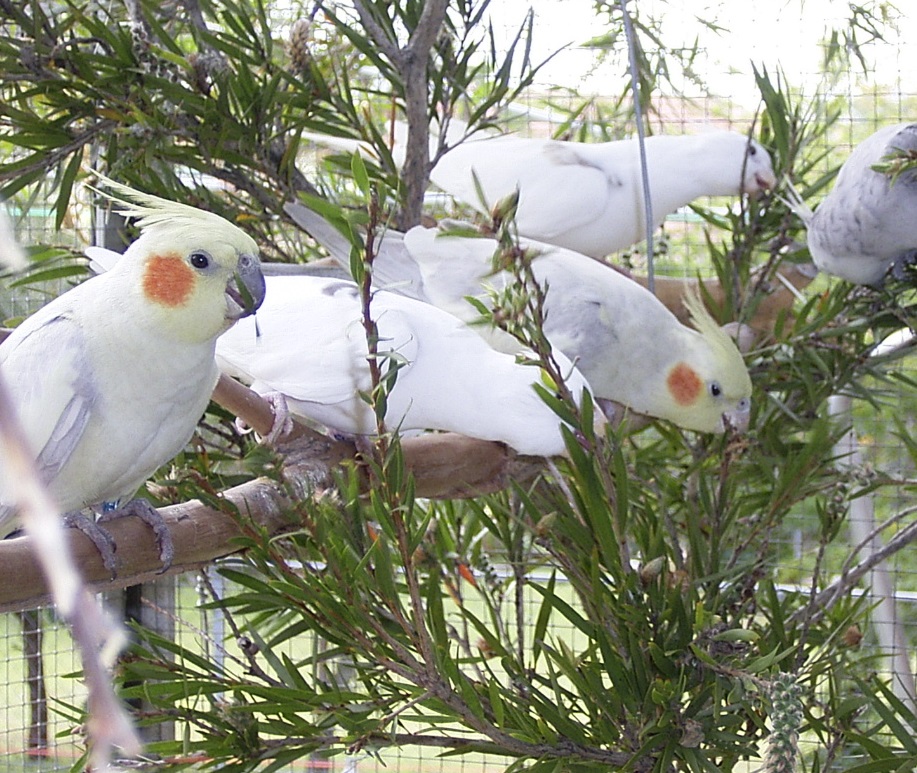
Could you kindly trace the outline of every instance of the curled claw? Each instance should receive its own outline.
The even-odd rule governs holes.
[[[263,436],[256,432],[244,419],[237,417],[234,421],[234,427],[237,433],[244,436],[253,432],[259,441],[273,446],[291,432],[293,428],[293,420],[285,396],[278,392],[269,392],[262,396],[271,405],[273,420],[271,428],[267,435]]]
[[[234,420],[233,425],[235,429],[238,434],[243,436],[249,434],[253,432],[253,428],[249,425],[241,418],[238,417]]]

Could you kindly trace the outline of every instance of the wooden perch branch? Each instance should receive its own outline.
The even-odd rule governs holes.
[[[406,466],[415,475],[417,496],[440,499],[472,497],[504,489],[510,478],[530,480],[542,465],[538,459],[517,456],[503,444],[475,439],[452,433],[438,433],[403,439],[402,444]],[[277,448],[290,465],[308,464],[314,466],[317,462],[329,470],[347,459],[354,459],[358,456],[353,445],[326,437],[299,423],[294,423],[294,430],[281,441]],[[270,404],[256,393],[226,376],[221,376],[213,395],[214,400],[240,418],[261,435],[267,435],[273,426],[274,416]]]
[[[495,492],[505,487],[510,479],[531,480],[542,467],[542,460],[516,456],[502,445],[442,432],[402,440],[406,465],[416,476],[418,496],[433,498],[459,498]],[[105,524],[117,546],[118,576],[112,579],[102,563],[97,547],[84,535],[75,529],[66,530],[72,553],[87,583],[96,591],[124,587],[161,578],[157,544],[150,529],[137,518],[126,517]],[[173,537],[175,556],[167,575],[191,571],[239,550],[240,524],[233,516],[193,501],[159,509]],[[303,499],[334,485],[334,472],[343,461],[356,459],[354,447],[299,426],[277,449],[285,457],[284,478],[290,489]],[[0,612],[32,608],[50,600],[49,592],[28,537],[0,541],[0,562],[8,581],[0,584]],[[255,524],[276,535],[297,527],[289,517],[293,503],[281,484],[262,477],[225,491],[222,496]],[[214,392],[215,399],[266,435],[274,421],[270,406],[263,398],[225,377]]]

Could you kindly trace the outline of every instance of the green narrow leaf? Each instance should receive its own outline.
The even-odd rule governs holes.
[[[351,171],[354,180],[364,197],[368,200],[371,195],[371,188],[370,179],[361,153],[358,151],[351,155]]]

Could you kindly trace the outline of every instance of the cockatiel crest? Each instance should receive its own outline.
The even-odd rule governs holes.
[[[127,256],[145,254],[141,260],[119,260],[111,271],[132,273],[140,280],[137,285],[150,313],[182,340],[203,340],[213,338],[230,327],[237,319],[252,312],[255,295],[263,299],[264,283],[254,277],[260,274],[257,245],[249,235],[220,216],[194,207],[137,191],[98,174],[108,191],[97,191],[117,204],[117,213],[136,219],[142,234],[128,249]],[[226,305],[202,303],[203,298],[218,293],[226,295]],[[168,250],[159,249],[161,244],[168,244]]]
[[[752,384],[742,356],[734,340],[711,316],[697,293],[692,291],[685,295],[684,302],[696,332],[705,341],[706,347],[692,347],[690,361],[680,360],[669,369],[666,381],[667,391],[680,416],[690,416],[695,427],[704,429],[719,425],[723,430],[725,421],[743,431],[748,425]]]

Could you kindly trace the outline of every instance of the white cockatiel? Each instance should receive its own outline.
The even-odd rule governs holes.
[[[790,204],[806,225],[808,247],[813,261],[819,269],[858,284],[881,285],[889,269],[917,261],[917,170],[905,171],[893,180],[889,175],[871,168],[885,157],[897,150],[913,153],[917,150],[917,123],[903,123],[881,129],[857,145],[839,172],[832,190],[813,213],[790,185]]]
[[[521,454],[545,456],[561,455],[565,450],[559,419],[532,387],[541,380],[541,368],[517,362],[514,356],[496,351],[454,317],[424,302],[379,290],[371,298],[371,315],[379,330],[378,352],[395,357],[402,365],[387,399],[386,430],[447,430],[480,439],[503,442]],[[224,372],[241,380],[262,394],[280,393],[291,412],[347,435],[373,435],[376,431],[376,416],[362,395],[372,389],[359,288],[352,281],[305,276],[267,276],[267,298],[258,315],[257,331],[253,320],[241,322],[217,341],[217,359]],[[588,387],[582,375],[559,353],[556,357],[570,389],[577,401]],[[385,357],[379,360],[382,371],[388,370]]]
[[[596,143],[587,143],[478,133],[458,144],[441,157],[431,171],[430,181],[452,196],[486,214],[495,203],[519,189],[516,223],[520,236],[567,248],[598,259],[639,242],[647,237],[643,186],[638,141],[633,139]],[[742,134],[729,131],[713,131],[691,135],[658,135],[647,137],[645,142],[652,211],[652,230],[658,228],[669,214],[701,196],[721,196],[756,193],[775,184],[771,158],[762,145]],[[311,134],[307,137],[334,149],[368,152],[368,147],[357,141]],[[392,153],[395,163],[403,163],[406,128],[396,123]],[[449,133],[450,139],[461,136],[463,125],[453,120]],[[486,201],[480,202],[478,183]]]
[[[733,340],[714,321],[699,302],[689,301],[695,330],[681,324],[669,310],[647,290],[605,264],[562,248],[523,242],[541,253],[531,262],[537,280],[547,289],[545,333],[553,346],[577,365],[597,398],[617,402],[638,413],[671,421],[683,428],[707,432],[723,432],[726,423],[742,431],[748,426],[752,385],[745,363]],[[471,324],[479,315],[466,298],[471,296],[488,305],[491,301],[484,288],[489,285],[499,291],[511,277],[505,273],[492,274],[492,257],[497,245],[493,239],[443,235],[438,229],[415,227],[404,235],[389,229],[376,242],[377,253],[373,262],[373,284],[429,302]],[[293,219],[322,244],[343,265],[348,266],[350,244],[326,220],[296,201],[284,206]],[[518,344],[502,332],[477,324],[473,329],[488,337],[492,345],[510,351]]]
[[[215,214],[146,194],[106,180],[121,213],[136,218],[142,234],[108,272],[89,279],[56,298],[20,324],[0,346],[0,371],[6,380],[41,474],[64,513],[74,513],[88,507],[116,503],[134,494],[146,479],[186,446],[207,405],[219,374],[214,358],[216,338],[240,318],[252,314],[264,299],[264,282],[255,242],[238,228]],[[16,512],[5,470],[0,469],[0,535],[16,529]],[[149,519],[155,511],[142,499],[129,511]],[[163,560],[169,560],[168,532],[159,531]]]

